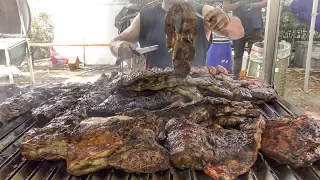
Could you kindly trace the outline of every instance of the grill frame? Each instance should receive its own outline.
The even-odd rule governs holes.
[[[201,171],[187,170],[179,170],[174,168],[153,174],[142,174],[126,173],[120,170],[109,169],[101,170],[97,172],[78,177],[68,174],[66,170],[66,163],[63,161],[34,161],[24,160],[21,155],[17,146],[23,135],[30,129],[37,126],[36,122],[31,117],[30,111],[25,114],[0,126],[0,179],[11,179],[18,180],[22,179],[31,180],[58,180],[62,179],[71,180],[101,180],[99,179],[113,180],[180,180],[184,179],[189,180],[207,180],[211,179]],[[255,164],[247,173],[237,178],[240,180],[320,180],[320,161],[315,163],[312,167],[294,169],[287,165],[282,165],[267,157],[259,153]],[[281,117],[291,115],[295,117],[301,114],[298,110],[283,99],[280,99],[274,103],[270,104],[265,103],[260,105],[255,106],[261,109],[265,118]]]

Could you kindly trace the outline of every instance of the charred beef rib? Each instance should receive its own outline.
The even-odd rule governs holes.
[[[240,81],[231,79],[222,73],[213,75],[212,73],[217,73],[211,68],[196,68],[192,69],[190,74],[185,78],[177,77],[172,69],[168,68],[163,70],[141,72],[129,75],[125,75],[111,83],[112,92],[122,91],[120,92],[135,91],[140,92],[150,90],[156,91],[165,89],[170,90],[175,90],[177,93],[180,90],[186,90],[186,87],[197,89],[197,91],[193,90],[192,93],[181,92],[182,95],[186,95],[193,100],[197,100],[203,96],[223,97],[232,100],[242,101],[245,100],[255,102],[259,102],[261,101],[266,102],[271,101],[277,98],[277,95],[275,90],[267,86],[260,83],[251,84],[247,81],[243,80]],[[197,92],[202,95],[195,95]]]
[[[301,116],[297,118],[288,117],[280,119],[266,120],[266,128],[262,136],[262,152],[266,155],[272,158],[281,163],[289,164],[294,167],[300,167],[309,166],[320,159],[320,121],[309,118],[305,116]]]
[[[205,169],[211,162],[214,156],[213,147],[209,143],[207,137],[207,133],[204,128],[192,122],[185,119],[171,119],[166,125],[165,129],[167,133],[167,146],[168,146],[171,158],[171,162],[174,166],[182,169],[191,168],[201,170]]]
[[[32,117],[36,120],[41,124],[47,123],[49,120],[53,119],[56,115],[60,114],[60,115],[64,113],[64,111],[68,110],[72,111],[80,116],[79,112],[83,118],[87,118],[87,111],[93,106],[100,103],[110,95],[109,82],[118,75],[113,73],[109,75],[102,74],[102,76],[92,84],[85,84],[80,88],[74,88],[57,96],[50,99],[43,105],[39,107],[32,110]]]
[[[64,111],[69,108],[74,104],[76,103],[78,98],[82,97],[85,92],[85,89],[75,88],[63,93],[50,99],[43,105],[39,107],[32,110],[32,116],[35,120],[40,121],[45,121],[47,122],[55,117],[55,115],[59,113]]]
[[[152,119],[137,118],[125,116],[116,116],[105,118],[90,118],[81,122],[70,120],[71,125],[68,126],[67,121],[60,120],[59,124],[50,123],[48,126],[30,131],[25,135],[19,147],[23,156],[30,160],[53,159],[66,159],[68,171],[72,174],[77,175],[81,175],[96,171],[100,169],[111,167],[122,169],[129,172],[151,173],[164,170],[169,168],[169,156],[167,150],[158,144],[158,137],[164,130],[166,121],[162,118]]]
[[[195,13],[192,7],[186,2],[176,3],[171,6],[170,7],[165,17],[165,23],[164,30],[166,34],[166,44],[167,48],[171,48],[173,52],[172,62],[175,72],[178,76],[185,77],[190,73],[191,67],[191,62],[193,61],[195,54],[195,49],[194,44],[197,33],[197,18]],[[176,22],[178,17],[181,17],[181,21],[179,31],[176,31]]]
[[[4,102],[0,104],[0,121],[8,121],[25,113],[29,111],[33,108],[37,107],[52,97],[56,96],[61,93],[67,91],[69,88],[65,86],[57,85],[48,85],[44,87],[37,87],[33,88],[28,92],[27,93],[16,96],[14,96],[8,99]]]
[[[171,157],[171,163],[176,167],[184,169],[189,168],[203,170],[213,179],[217,180],[222,179],[229,180],[234,179],[238,176],[247,172],[251,166],[255,163],[261,140],[261,134],[264,128],[264,121],[261,116],[247,121],[243,123],[238,121],[239,129],[232,129],[230,125],[228,130],[216,124],[213,124],[210,128],[206,128],[185,119],[172,119],[166,124],[167,140],[167,144]]]
[[[71,115],[64,115],[54,119],[46,126],[42,128],[34,128],[28,131],[23,137],[22,141],[19,145],[20,152],[26,159],[33,160],[41,160],[45,159],[47,160],[66,159],[67,155],[69,140],[72,129],[76,127],[80,123],[81,119],[75,116]]]
[[[172,92],[168,91],[151,91],[142,93],[132,92],[114,94],[107,98],[104,102],[99,105],[92,108],[89,112],[90,116],[112,116],[117,113],[129,111],[139,108],[151,110],[161,109],[170,105],[176,100],[177,96],[174,96]]]

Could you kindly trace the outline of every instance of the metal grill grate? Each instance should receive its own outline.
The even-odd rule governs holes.
[[[112,170],[108,169],[78,177],[73,176],[67,173],[66,169],[66,165],[64,161],[30,161],[23,159],[19,151],[18,146],[24,133],[36,126],[35,122],[30,116],[30,114],[26,114],[6,124],[0,125],[0,180],[10,179],[15,180],[207,180],[211,179],[201,171],[187,170],[182,171],[175,169],[171,169],[166,171],[153,174],[129,174],[119,170]],[[286,165],[282,165],[267,157],[259,154],[255,164],[245,175],[238,177],[238,180],[320,180],[320,162],[315,163],[312,167],[304,168],[294,169]],[[263,112],[264,118],[281,117],[289,115],[297,116],[296,110],[284,101],[283,101],[272,104],[263,104],[258,106]]]

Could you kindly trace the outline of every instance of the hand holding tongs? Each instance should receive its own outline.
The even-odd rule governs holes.
[[[138,56],[142,55],[142,54],[157,50],[158,49],[158,45],[152,45],[154,46],[143,47],[145,48],[140,48],[132,49],[133,54],[137,55]]]

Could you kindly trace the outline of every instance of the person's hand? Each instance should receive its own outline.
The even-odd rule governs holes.
[[[224,32],[227,28],[231,22],[231,20],[227,13],[226,13],[221,10],[217,8],[215,8],[208,12],[204,18],[206,26],[212,31],[217,33],[222,32]]]
[[[134,57],[134,55],[132,51],[135,47],[132,43],[125,41],[120,41],[118,42],[114,42],[116,43],[112,44],[111,48],[112,52],[116,55],[115,56],[119,57],[123,59],[130,59]]]

